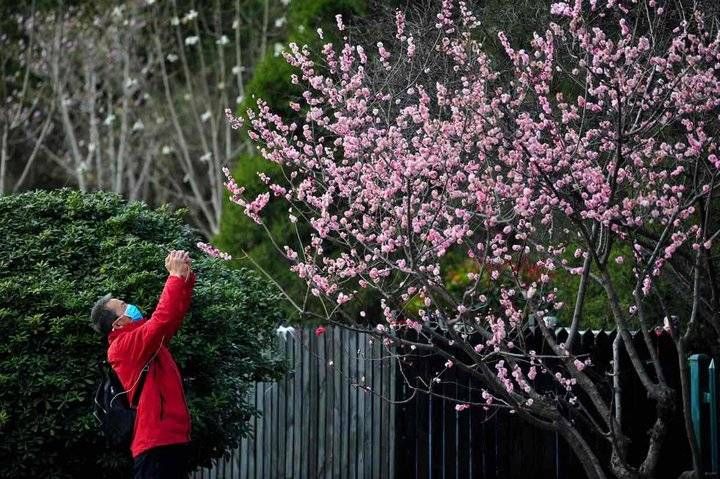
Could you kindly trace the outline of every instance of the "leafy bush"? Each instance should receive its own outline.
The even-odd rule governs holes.
[[[153,210],[140,203],[129,204],[117,195],[62,190],[0,197],[0,222],[4,231],[0,241],[0,465],[0,477],[128,477],[129,452],[107,449],[92,415],[92,398],[98,376],[97,362],[105,355],[104,346],[89,325],[89,311],[96,298],[108,292],[138,304],[145,312],[150,313],[162,289],[166,273],[163,260],[169,249],[187,249],[195,256],[194,268],[198,276],[191,311],[170,347],[183,375],[192,421],[193,444],[191,462],[193,466],[204,465],[238,443],[240,437],[249,433],[247,421],[255,411],[243,398],[252,381],[275,378],[285,370],[274,346],[274,325],[283,319],[276,299],[251,271],[229,269],[218,260],[193,253],[196,239],[192,231],[182,223],[181,212],[173,213],[166,209]]]

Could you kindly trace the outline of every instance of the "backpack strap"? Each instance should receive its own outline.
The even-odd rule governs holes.
[[[104,413],[108,412],[102,407],[102,396],[106,381],[108,377],[107,369],[105,368],[106,362],[101,360],[97,364],[101,375],[101,379],[96,390],[94,397],[93,411],[93,415],[101,422],[100,418],[98,414],[98,409]]]
[[[145,382],[146,377],[151,363],[154,358],[153,356],[144,366],[137,384],[137,389],[132,396],[132,400],[129,406],[134,409],[137,408],[139,401]]]

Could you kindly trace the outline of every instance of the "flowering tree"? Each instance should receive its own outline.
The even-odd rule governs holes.
[[[720,37],[706,26],[702,12],[678,2],[595,0],[553,4],[554,21],[533,38],[528,49],[517,49],[503,33],[498,34],[506,61],[494,60],[476,34],[481,23],[464,1],[445,0],[431,25],[410,25],[398,11],[394,39],[371,46],[327,44],[316,57],[304,46],[291,45],[285,57],[299,71],[292,79],[306,90],[290,107],[302,114],[302,123],[288,123],[259,100],[257,109],[247,112],[247,129],[265,158],[282,166],[285,183],[277,184],[264,177],[269,190],[253,199],[227,173],[231,199],[270,234],[261,214],[268,201],[287,201],[290,221],[308,223],[313,230],[306,244],[275,245],[293,270],[324,303],[327,321],[344,324],[343,308],[361,288],[371,288],[381,294],[382,318],[368,318],[374,333],[399,360],[412,350],[437,355],[484,383],[483,402],[458,401],[457,409],[505,407],[533,424],[559,432],[581,461],[589,477],[654,477],[671,417],[683,411],[696,475],[701,472],[687,407],[686,357],[688,349],[718,351],[720,299],[712,246],[720,233],[715,216],[719,168],[717,132],[720,101]],[[635,374],[657,408],[640,461],[629,460],[619,390],[605,392],[589,358],[576,355],[577,331],[583,329],[584,295],[590,282],[600,285],[618,331],[615,350],[624,349],[632,366],[623,372],[615,360],[612,376]],[[651,306],[675,320],[664,323],[678,350],[683,388],[671,388],[653,346]],[[450,251],[470,258],[473,265],[462,288],[451,288],[443,274],[443,259]],[[564,305],[552,280],[560,270],[579,277],[574,304]],[[559,342],[545,318],[568,306],[573,311],[569,338]],[[623,302],[611,272],[629,262],[635,278],[630,303]],[[541,356],[527,346],[523,337],[534,322],[552,355]],[[595,433],[606,440],[613,457],[605,467],[589,441]],[[645,362],[630,337],[633,329],[639,329],[651,358]],[[659,282],[670,282],[677,293],[671,302]],[[434,395],[434,379],[428,377],[422,391]],[[632,255],[617,256],[618,246],[627,247]],[[542,378],[555,384],[555,388],[540,387]],[[236,128],[243,120],[227,113]],[[302,301],[287,297],[302,312]]]

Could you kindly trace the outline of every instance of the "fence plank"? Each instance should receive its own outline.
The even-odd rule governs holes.
[[[275,414],[277,418],[275,432],[277,441],[276,446],[277,450],[275,476],[277,478],[282,478],[285,473],[286,428],[286,415],[287,393],[286,380],[283,378],[277,382],[277,400]],[[286,344],[282,346],[286,351]]]
[[[283,445],[281,431],[281,419],[284,420],[283,408],[281,407],[282,403],[280,399],[282,387],[282,383],[279,381],[274,383],[273,388],[273,458],[272,456],[273,464],[272,470],[273,472],[273,477],[280,478],[282,473],[282,457],[284,457],[282,445]]]
[[[337,328],[333,328],[332,335],[333,333],[333,361],[332,376],[334,396],[332,433],[333,437],[332,448],[332,477],[335,478],[341,477],[342,450],[341,446],[342,436],[342,431],[341,427],[342,421],[342,386],[344,382],[342,378],[342,340],[341,331]]]
[[[348,351],[349,346],[348,344],[349,332],[346,330],[341,330],[341,359],[342,369],[341,388],[340,388],[342,404],[341,411],[341,455],[340,460],[341,464],[339,477],[342,479],[348,479],[349,475],[349,429],[350,421],[348,420],[349,400],[349,373],[350,361]]]
[[[379,341],[375,341],[372,348],[374,361],[372,371],[373,369],[372,388],[373,392],[372,411],[372,416],[371,421],[373,426],[372,447],[372,465],[370,477],[380,477],[381,452],[380,445],[383,430],[386,426],[380,422],[380,411],[383,391],[382,388],[382,363],[380,359],[383,354],[382,346]]]
[[[307,477],[317,477],[317,456],[318,430],[317,426],[318,410],[317,392],[318,372],[318,368],[316,359],[317,349],[320,337],[314,334],[309,335],[307,357],[307,363],[305,371],[308,373],[307,384],[307,394],[304,400],[306,415],[308,416],[307,427],[308,436],[306,457],[307,463]]]
[[[315,368],[317,372],[316,380],[317,414],[317,428],[316,471],[312,477],[324,477],[326,468],[326,454],[325,450],[327,442],[326,426],[327,422],[327,393],[326,389],[327,385],[326,350],[326,336],[324,335],[318,338],[316,351],[317,357],[314,362]]]
[[[356,346],[357,362],[356,385],[355,389],[357,400],[357,424],[356,445],[355,449],[357,452],[355,477],[361,479],[363,478],[365,466],[365,461],[364,446],[365,440],[364,436],[365,426],[365,393],[363,388],[365,372],[365,362],[364,358],[365,354],[365,334],[356,334],[357,342]]]
[[[281,436],[279,433],[281,413],[280,402],[280,396],[281,382],[274,382],[272,389],[272,421],[273,425],[272,440],[272,477],[276,478],[280,478],[281,464],[280,458],[281,448]]]
[[[248,446],[249,438],[243,438],[240,443],[240,447],[238,452],[237,457],[239,464],[239,471],[240,469],[239,479],[248,479],[247,466]]]
[[[389,447],[388,448],[387,460],[389,477],[396,477],[395,458],[396,441],[395,440],[395,428],[397,423],[396,418],[396,407],[389,407],[388,435],[387,433]],[[395,360],[390,357],[387,364],[387,369],[389,373],[388,384],[388,393],[390,397],[390,401],[396,401],[396,395],[398,379],[396,376],[397,373]]]
[[[296,417],[295,412],[294,394],[295,390],[294,385],[294,375],[293,371],[296,367],[295,360],[295,350],[296,340],[286,339],[285,348],[290,374],[283,379],[286,388],[285,421],[285,427],[284,438],[285,446],[284,475],[285,479],[292,479],[293,475],[293,457],[295,428],[294,426]]]
[[[294,394],[294,403],[293,403],[295,422],[295,432],[293,440],[293,470],[292,477],[302,477],[301,472],[302,436],[303,432],[302,425],[303,410],[302,395],[303,361],[303,353],[302,342],[306,332],[301,330],[297,340],[294,344],[295,362],[295,366],[293,382]]]
[[[349,479],[356,479],[357,465],[357,437],[358,405],[357,388],[355,385],[357,382],[358,359],[357,350],[357,334],[349,334],[348,342],[349,356],[349,366],[348,370],[349,378],[349,400],[347,413],[349,416],[349,433],[348,476]]]
[[[402,470],[412,472],[411,477],[417,477],[417,453],[417,446],[416,435],[417,425],[416,417],[417,401],[405,402],[403,406],[404,417],[408,420],[404,421],[406,433],[403,437],[402,461]],[[392,446],[394,439],[391,435],[390,412],[391,407],[387,401],[381,401],[380,406],[380,424],[382,425],[380,441],[380,452],[383,456],[381,461],[382,469],[381,473],[382,477],[392,477],[390,465],[394,460]],[[393,369],[393,360],[389,356],[381,362],[383,396],[391,396],[394,385],[394,378],[391,373]],[[408,385],[403,381],[402,385],[403,393],[403,400],[413,394]],[[403,363],[407,375],[413,374],[414,368]]]
[[[261,422],[261,418],[259,415],[254,417],[253,428],[254,435],[249,456],[249,474],[250,478],[255,479],[257,478],[256,467],[257,450],[258,438],[261,437],[259,430]],[[258,394],[258,390],[260,387],[260,383],[257,383],[253,389],[252,403],[255,408],[260,412],[257,398]]]
[[[263,386],[261,390],[262,394],[261,398],[263,406],[263,410],[265,415],[263,419],[263,430],[262,453],[260,460],[262,465],[260,469],[262,472],[262,477],[269,477],[271,464],[270,463],[271,454],[272,416],[273,416],[268,392],[268,383],[262,383]]]
[[[460,460],[467,463],[465,476],[460,476],[469,478],[478,477],[480,473],[479,464],[479,455],[475,452],[480,446],[477,441],[477,424],[481,411],[477,406],[472,406],[463,412],[468,413],[464,420],[462,414],[459,415],[459,427],[461,431],[461,439],[462,444],[467,444],[468,448],[462,447],[459,453]],[[466,394],[465,398],[471,403],[475,402],[474,392],[475,390],[473,380],[469,375],[465,380]],[[478,390],[477,395],[479,401],[481,398]],[[466,438],[462,439],[463,430]]]
[[[365,377],[364,383],[365,387],[361,392],[364,398],[365,407],[362,421],[364,441],[361,445],[361,449],[364,455],[364,468],[361,470],[363,478],[372,478],[372,456],[373,422],[372,407],[374,400],[374,394],[372,390],[374,367],[373,344],[369,335],[363,335],[364,355],[363,373]]]
[[[430,461],[428,419],[430,415],[430,398],[425,394],[418,394],[415,399],[416,407],[415,411],[416,435],[417,473],[418,479],[424,479],[429,477],[429,465]],[[430,371],[430,361],[423,361],[419,363],[414,375],[410,380],[418,387],[424,388],[425,386],[419,383],[418,378],[428,378]],[[418,363],[418,357],[413,360]]]
[[[323,339],[323,355],[319,365],[324,371],[322,374],[324,379],[323,388],[325,392],[325,402],[323,414],[323,446],[322,455],[323,453],[322,474],[317,477],[328,478],[332,478],[332,450],[333,438],[334,396],[334,387],[333,380],[334,368],[328,364],[332,361],[333,354],[332,350],[333,346],[333,341],[332,332],[329,328]]]
[[[450,401],[442,400],[443,405],[441,427],[442,431],[441,449],[441,459],[440,474],[436,477],[449,478],[456,478],[458,474],[458,436],[459,432],[457,423],[458,419],[457,411],[455,409],[455,404]],[[442,391],[445,396],[458,398],[459,389],[457,385],[457,379],[454,367],[446,371]]]
[[[303,373],[302,382],[302,429],[305,434],[301,441],[302,448],[301,453],[301,477],[309,477],[309,459],[312,445],[308,441],[309,430],[311,423],[311,411],[310,407],[311,397],[311,380],[310,376],[311,372],[311,357],[310,348],[313,343],[314,334],[307,334],[307,343],[303,343],[302,356],[302,369]]]

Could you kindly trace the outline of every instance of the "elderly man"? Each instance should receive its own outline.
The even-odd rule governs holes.
[[[143,368],[149,365],[139,399],[132,442],[130,448],[134,463],[134,478],[168,479],[183,478],[187,477],[187,446],[190,440],[191,423],[179,370],[167,346],[180,326],[190,304],[195,278],[188,253],[183,251],[171,251],[164,262],[169,274],[155,310],[150,318],[146,320],[138,307],[107,295],[99,300],[92,309],[91,318],[95,329],[108,339],[108,361],[120,380],[130,399],[139,382]]]

